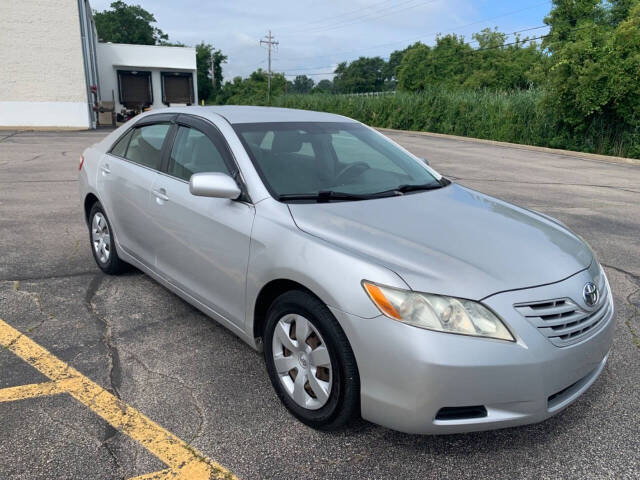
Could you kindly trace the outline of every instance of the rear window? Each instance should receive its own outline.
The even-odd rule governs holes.
[[[170,126],[167,122],[158,124],[149,125],[134,129],[124,156],[128,159],[143,166],[154,169],[159,169],[161,161],[161,151],[163,143]]]

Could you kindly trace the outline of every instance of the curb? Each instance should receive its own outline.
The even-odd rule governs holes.
[[[508,148],[513,148],[525,150],[542,152],[560,156],[603,162],[617,164],[625,164],[629,165],[640,166],[640,159],[611,156],[566,150],[545,147],[520,144],[468,137],[420,131],[416,131],[400,130],[387,128],[375,127],[378,130],[384,132],[390,132],[424,136],[476,143],[480,143]]]

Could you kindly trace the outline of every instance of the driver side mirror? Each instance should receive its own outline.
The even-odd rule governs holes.
[[[230,199],[235,200],[241,195],[241,191],[234,179],[227,174],[214,172],[208,173],[195,173],[191,176],[189,184],[189,190],[192,195],[198,196]]]
[[[426,165],[430,166],[430,163],[428,159],[424,158],[420,158]]]

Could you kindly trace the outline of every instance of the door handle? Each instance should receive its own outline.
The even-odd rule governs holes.
[[[101,171],[105,174],[110,174],[111,172],[110,167],[109,169],[109,164],[105,164],[101,166]]]
[[[153,195],[158,199],[163,201],[167,201],[170,199],[169,198],[166,194],[166,190],[163,188],[159,188],[161,189],[156,189],[152,190]]]

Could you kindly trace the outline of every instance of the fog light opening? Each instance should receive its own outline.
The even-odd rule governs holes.
[[[460,420],[482,418],[488,416],[486,406],[465,406],[463,407],[444,407],[439,410],[436,415],[435,420],[445,421]]]

